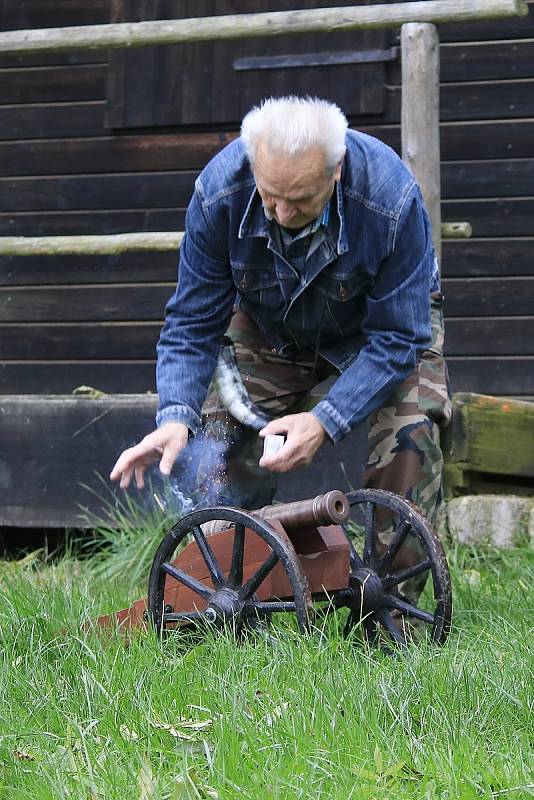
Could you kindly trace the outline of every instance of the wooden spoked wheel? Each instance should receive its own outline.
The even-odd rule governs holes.
[[[345,635],[351,635],[357,628],[369,643],[394,644],[404,647],[410,642],[425,637],[438,644],[444,644],[449,632],[452,614],[452,595],[449,571],[443,547],[431,525],[416,507],[403,498],[384,490],[362,489],[347,494],[351,507],[351,523],[345,527],[352,544],[349,590],[336,593],[330,606],[348,609],[344,630]],[[417,596],[415,600],[411,594],[412,588]]]
[[[166,631],[208,625],[221,629],[227,627],[239,632],[247,629],[254,629],[274,613],[294,613],[299,630],[303,632],[308,630],[310,622],[311,599],[307,580],[293,546],[284,531],[276,528],[267,521],[241,510],[228,507],[217,507],[195,511],[182,518],[163,539],[154,558],[149,579],[148,614],[159,635]],[[187,590],[189,610],[169,602],[169,586],[174,586],[177,598],[179,591]],[[225,523],[226,532],[220,534],[217,547],[217,534],[212,538],[204,533],[202,526],[215,521]],[[273,598],[271,592],[265,592],[265,581],[276,582],[277,587],[282,587],[283,596]],[[188,536],[193,540],[187,548],[188,554],[173,560]]]

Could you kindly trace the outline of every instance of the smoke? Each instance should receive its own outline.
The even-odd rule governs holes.
[[[217,421],[209,424],[191,440],[179,456],[169,478],[162,476],[156,464],[152,469],[150,475],[150,483],[153,489],[157,486],[162,486],[157,495],[157,502],[172,516],[180,517],[194,510],[223,504],[228,502],[230,490],[226,474],[226,469],[230,437],[224,424]],[[152,494],[156,502],[156,493]]]

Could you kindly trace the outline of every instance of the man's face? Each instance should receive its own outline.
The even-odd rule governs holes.
[[[255,180],[267,217],[275,219],[283,227],[297,229],[307,225],[319,215],[332,194],[336,182],[341,178],[341,163],[333,171],[326,168],[324,152],[319,148],[313,148],[296,157],[280,156],[269,151],[268,146],[260,142],[257,148],[254,169]]]

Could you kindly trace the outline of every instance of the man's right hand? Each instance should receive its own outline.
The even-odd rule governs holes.
[[[146,468],[160,457],[159,469],[165,475],[169,475],[178,455],[185,447],[188,441],[189,430],[183,423],[175,422],[168,422],[149,434],[138,444],[124,451],[118,459],[110,475],[110,479],[114,481],[120,480],[120,488],[125,489],[130,485],[131,480],[134,475],[136,484],[139,489],[144,488],[144,473]]]

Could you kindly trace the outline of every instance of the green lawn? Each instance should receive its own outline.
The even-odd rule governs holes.
[[[503,552],[450,551],[455,597],[454,631],[444,649],[426,646],[391,657],[342,639],[331,625],[326,636],[315,634],[306,639],[282,627],[274,628],[274,637],[236,645],[231,636],[211,637],[196,643],[172,640],[162,645],[151,635],[137,635],[126,645],[116,634],[100,638],[87,629],[86,622],[137,597],[142,586],[131,565],[121,574],[115,567],[107,577],[101,555],[77,560],[72,554],[45,564],[37,558],[0,563],[0,797],[15,800],[75,798],[116,800],[170,798],[358,798],[397,800],[403,798],[534,798],[534,551],[517,549]]]

